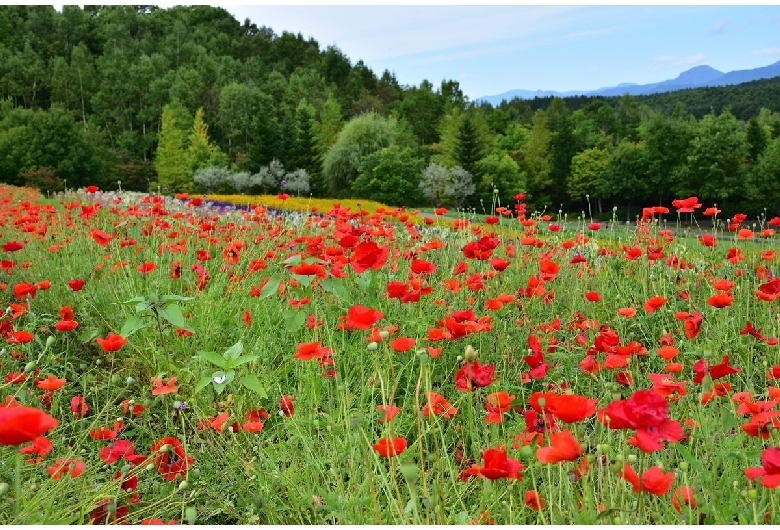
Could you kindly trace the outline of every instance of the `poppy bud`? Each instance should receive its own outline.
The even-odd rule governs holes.
[[[757,490],[755,489],[751,489],[747,491],[747,495],[749,499],[754,500],[757,498]]]
[[[192,506],[185,508],[185,517],[187,521],[190,525],[194,525],[197,519],[197,511],[196,507]]]
[[[170,451],[171,447],[171,445],[169,444],[164,444],[159,448],[158,452],[162,453],[166,453]]]
[[[630,454],[627,458],[628,462],[634,464],[632,463],[636,463],[638,461],[638,457],[634,454]]]
[[[126,381],[126,384],[129,386],[133,385],[136,381],[133,377],[128,377]]]
[[[678,466],[680,470],[685,471],[687,471],[689,467],[688,463],[684,461],[681,461]]]
[[[9,491],[10,487],[8,483],[4,482],[0,483],[0,496],[4,495]]]
[[[56,340],[54,336],[48,336],[46,342],[46,348],[50,347],[55,341]]]
[[[478,356],[478,351],[474,349],[472,345],[467,345],[465,349],[465,353],[464,358],[465,356],[466,361],[471,362],[476,360]]]
[[[178,489],[181,491],[187,489],[188,485],[188,481],[184,480],[179,485]]]
[[[32,371],[36,368],[36,364],[34,361],[30,361],[25,365],[24,372],[27,373]]]
[[[533,456],[533,449],[529,446],[527,445],[520,448],[518,453],[521,458],[525,460],[531,459]]]
[[[378,343],[376,342],[370,342],[367,346],[367,350],[370,351],[376,351],[378,347]]]
[[[379,332],[379,335],[382,340],[386,340],[389,336],[389,332],[387,330],[383,330]]]
[[[618,525],[622,525],[623,523],[620,517],[614,517],[613,520],[613,524]]]

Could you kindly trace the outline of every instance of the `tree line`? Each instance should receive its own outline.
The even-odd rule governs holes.
[[[403,87],[391,71],[377,75],[361,61],[354,64],[334,45],[322,48],[314,39],[237,20],[224,9],[207,6],[160,8],[145,6],[63,6],[61,13],[48,6],[0,6],[0,180],[50,191],[96,184],[103,189],[161,190],[197,192],[282,193],[373,199],[396,205],[466,206],[489,212],[495,204],[512,202],[515,194],[525,192],[530,207],[550,213],[577,212],[586,207],[609,213],[615,205],[630,219],[642,207],[694,195],[729,212],[776,213],[780,205],[780,79],[646,96],[549,98],[505,101],[498,106],[468,100],[455,79]]]

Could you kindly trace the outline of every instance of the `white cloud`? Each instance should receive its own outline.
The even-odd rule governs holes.
[[[747,56],[754,57],[778,56],[780,56],[780,48],[763,48],[765,49],[754,50],[747,53]]]
[[[648,69],[655,71],[670,68],[686,67],[693,66],[702,62],[706,56],[702,53],[697,54],[686,57],[664,56],[657,56],[653,58]]]
[[[723,33],[726,27],[730,21],[728,20],[730,19],[722,19],[717,21],[713,24],[712,29],[711,28],[712,33],[718,34]]]

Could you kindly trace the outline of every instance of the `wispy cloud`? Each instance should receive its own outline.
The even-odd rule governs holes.
[[[714,34],[718,34],[723,33],[727,25],[729,24],[730,20],[728,19],[723,19],[716,21],[713,25],[711,31]]]
[[[747,53],[747,56],[752,57],[780,56],[780,47],[776,47],[774,48],[767,48],[756,50],[751,51]]]
[[[649,70],[656,71],[668,68],[686,67],[693,66],[702,62],[706,58],[705,54],[701,53],[686,57],[664,56],[657,56],[653,58],[649,66]]]

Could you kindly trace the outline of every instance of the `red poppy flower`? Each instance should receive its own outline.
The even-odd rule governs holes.
[[[293,358],[306,361],[314,359],[319,359],[325,356],[328,356],[333,353],[332,349],[320,345],[319,341],[309,343],[301,343],[296,346],[298,351],[293,356]]]
[[[33,334],[27,331],[23,330],[15,331],[6,337],[6,341],[10,344],[21,344],[30,342],[34,338]]]
[[[708,298],[707,301],[708,305],[717,308],[722,308],[730,306],[734,299],[734,297],[728,292],[723,291],[719,293]]]
[[[336,329],[347,329],[364,330],[368,329],[372,326],[379,320],[384,318],[384,314],[377,310],[360,305],[353,305],[348,311],[345,321],[338,325]]]
[[[137,267],[137,270],[143,274],[147,274],[155,270],[157,265],[151,262],[147,262],[142,264]]]
[[[684,321],[684,330],[687,338],[691,340],[695,338],[699,334],[701,326],[703,319],[702,315],[695,311],[686,317]]]
[[[151,380],[154,385],[154,389],[152,391],[153,396],[163,395],[173,393],[178,391],[178,387],[174,384],[177,382],[177,377],[172,377],[166,382],[160,379],[152,377]]]
[[[511,405],[516,396],[510,395],[505,391],[500,391],[488,395],[484,404],[488,414],[485,420],[486,423],[501,423],[503,420],[503,414],[507,412],[511,409]]]
[[[651,314],[662,307],[666,303],[667,299],[659,296],[653,296],[646,301],[643,305],[644,308],[647,313]]]
[[[3,244],[1,248],[5,252],[14,252],[24,248],[24,244],[16,241],[10,241]]]
[[[404,352],[408,351],[413,348],[416,343],[416,339],[412,338],[404,337],[398,337],[389,343],[390,347],[397,352]]]
[[[686,199],[676,199],[672,201],[672,205],[677,209],[677,213],[693,213],[695,208],[699,208],[703,205],[698,202],[698,198],[694,196]]]
[[[280,402],[280,409],[284,415],[288,417],[293,416],[294,412],[294,403],[295,397],[287,395],[283,395]]]
[[[117,440],[100,450],[99,455],[100,459],[106,464],[111,464],[120,459],[132,458],[134,455],[134,445],[128,440]]]
[[[98,229],[91,230],[91,235],[93,239],[98,245],[102,246],[106,246],[113,238],[112,236]]]
[[[378,421],[381,423],[385,423],[389,422],[399,413],[401,409],[394,405],[378,405],[376,408],[378,416]]]
[[[57,390],[63,387],[67,382],[65,378],[59,379],[53,375],[49,375],[46,379],[40,380],[36,382],[36,386],[42,390],[51,391]]]
[[[571,423],[581,421],[595,413],[597,400],[574,394],[547,394],[544,407],[545,411],[553,415],[558,419],[566,423]]]
[[[173,437],[166,437],[158,440],[150,449],[154,463],[165,480],[172,481],[177,478],[185,476],[190,465],[193,463],[194,459],[186,455],[181,441]]]
[[[60,332],[68,331],[72,331],[78,327],[78,322],[71,320],[63,320],[54,324],[55,329]]]
[[[371,447],[381,456],[385,458],[388,458],[402,454],[407,447],[407,440],[401,437],[397,437],[393,438],[383,438]]]
[[[67,283],[73,292],[74,291],[80,291],[83,287],[85,283],[85,281],[80,279],[72,279],[74,280],[69,280]]]
[[[31,441],[31,445],[20,449],[20,454],[29,455],[38,455],[34,458],[26,459],[26,463],[31,464],[36,464],[42,462],[45,457],[53,450],[53,446],[46,436],[37,436]]]
[[[32,407],[24,406],[17,406],[13,407],[0,407],[0,445],[19,445],[23,443],[29,442],[58,425],[58,420],[57,420],[41,410]]]
[[[681,505],[684,504],[688,506],[692,509],[696,508],[696,502],[693,489],[688,486],[681,486],[674,490],[672,497],[672,504],[676,511],[681,512]]]
[[[544,509],[546,505],[542,497],[535,490],[525,491],[525,505],[529,507],[535,511],[539,511]]]
[[[661,496],[665,495],[672,485],[674,481],[674,472],[664,473],[660,467],[656,466],[651,467],[642,474],[641,481],[628,462],[625,462],[623,471],[618,474],[631,484],[635,494],[644,491],[654,495]]]
[[[536,456],[539,461],[545,463],[552,464],[564,461],[571,461],[575,460],[584,453],[585,449],[577,441],[568,429],[558,433],[550,433],[549,437],[551,445],[548,447],[544,447],[537,449]]]
[[[427,392],[426,396],[428,403],[422,407],[422,414],[426,417],[432,414],[448,419],[452,418],[458,411],[458,409],[452,406],[442,395],[435,392]]]
[[[762,477],[762,485],[767,488],[772,489],[780,487],[780,447],[769,447],[762,452],[761,458],[763,467],[759,468],[749,468],[745,469],[745,474],[748,479],[752,481],[759,477]]]
[[[521,480],[520,472],[525,468],[518,460],[509,458],[508,459],[506,450],[503,445],[500,445],[493,449],[486,449],[483,453],[483,459],[484,465],[480,466],[476,464],[472,464],[471,468],[462,471],[461,476],[463,480],[467,480],[468,477],[475,476],[486,478],[490,480],[496,480],[500,478],[505,478],[513,480]]]
[[[86,466],[84,462],[77,460],[60,458],[52,465],[47,468],[47,471],[53,480],[60,480],[65,473],[69,474],[72,478],[76,478],[82,474]]]
[[[587,300],[591,302],[595,302],[600,301],[601,297],[599,293],[594,291],[587,291],[584,296]]]
[[[86,192],[91,194],[95,193],[100,189],[96,186],[94,185],[90,185],[85,188],[85,190]]]
[[[86,415],[89,409],[88,404],[84,400],[82,396],[78,395],[72,398],[70,405],[71,410],[77,420],[85,415]]]
[[[360,275],[369,269],[378,270],[386,263],[389,257],[389,246],[386,245],[381,247],[372,241],[364,241],[355,247],[350,260],[353,270]]]
[[[424,260],[418,259],[413,259],[411,265],[411,271],[415,274],[420,275],[425,274],[429,274],[433,273],[436,269],[436,265],[430,262]]]
[[[24,301],[28,295],[34,299],[36,294],[37,286],[24,282],[16,284],[13,288],[13,293],[15,297],[19,300]]]
[[[488,386],[494,382],[495,365],[482,365],[476,360],[472,362],[465,362],[463,366],[458,370],[455,376],[455,381],[456,387],[460,392],[473,391],[479,387],[484,387]]]
[[[97,338],[95,339],[101,347],[105,352],[112,352],[117,351],[123,347],[127,342],[125,338],[119,335],[113,333],[109,333],[105,339],[101,338]]]
[[[641,390],[633,394],[630,399],[612,402],[604,409],[600,410],[598,416],[600,421],[610,429],[636,429],[635,445],[645,452],[653,452],[663,449],[662,439],[674,443],[682,438],[682,428],[678,422],[667,417],[669,404],[665,399],[652,390]]]

